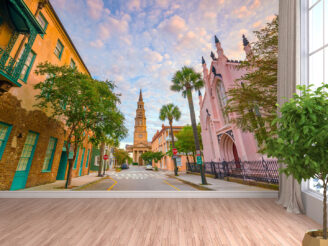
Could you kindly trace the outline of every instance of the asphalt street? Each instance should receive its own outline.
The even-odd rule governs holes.
[[[88,185],[82,190],[97,190],[120,191],[131,191],[135,190],[142,191],[173,191],[180,190],[184,191],[188,190],[191,191],[196,189],[176,179],[167,176],[167,172],[146,170],[144,166],[130,166],[130,168],[126,170],[123,170],[120,172],[111,171],[107,172],[108,177],[94,184]]]

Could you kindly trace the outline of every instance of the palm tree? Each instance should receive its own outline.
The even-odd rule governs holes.
[[[175,148],[174,137],[172,124],[174,119],[175,120],[177,121],[179,120],[181,116],[181,112],[177,106],[171,103],[172,104],[163,105],[160,111],[160,117],[159,115],[160,120],[165,121],[166,119],[169,121],[170,129],[170,133],[172,141],[172,148]],[[175,176],[178,176],[178,169],[176,161],[176,158],[172,158],[174,159],[174,170]]]
[[[204,83],[201,77],[201,74],[196,72],[192,67],[188,67],[184,66],[181,70],[176,72],[172,80],[171,90],[173,91],[182,92],[183,97],[188,99],[189,108],[190,112],[190,116],[192,125],[195,144],[197,154],[200,154],[200,144],[198,136],[197,127],[196,123],[194,107],[192,97],[192,90],[198,90],[204,86]],[[207,184],[205,174],[205,169],[203,163],[201,166],[201,177],[203,185]]]

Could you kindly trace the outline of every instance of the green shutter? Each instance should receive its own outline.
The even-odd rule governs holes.
[[[1,159],[3,154],[9,137],[12,127],[12,126],[2,122],[0,122],[0,161]]]
[[[79,155],[79,149],[78,147],[76,158],[74,164],[74,168],[72,169],[76,169],[77,165],[77,163]]]

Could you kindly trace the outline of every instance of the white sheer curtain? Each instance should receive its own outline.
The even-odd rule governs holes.
[[[299,47],[300,37],[299,39],[300,11],[300,0],[279,0],[279,48],[278,71],[278,104],[281,105],[285,102],[286,98],[290,98],[296,91],[296,84],[299,80],[299,70],[300,66]],[[283,174],[281,174],[279,182],[280,180],[279,198],[277,202],[286,208],[288,212],[299,213],[304,212],[301,195],[301,186],[296,180]]]

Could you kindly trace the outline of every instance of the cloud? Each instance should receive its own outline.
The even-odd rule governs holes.
[[[126,6],[128,11],[139,11],[141,8],[141,4],[140,0],[129,0],[131,1],[127,1]]]
[[[187,29],[186,23],[184,19],[177,15],[175,15],[169,19],[164,20],[158,27],[158,28],[163,30],[169,33],[174,35],[178,35],[180,34]]]
[[[104,9],[104,5],[103,0],[87,0],[87,5],[89,9],[89,13],[91,17],[91,18],[95,19],[99,19],[101,16]]]
[[[104,45],[103,41],[98,39],[99,40],[91,41],[90,44],[91,46],[97,48],[102,48]]]
[[[240,8],[235,10],[234,13],[238,18],[244,18],[249,16],[253,14],[253,12],[248,9],[247,6],[243,5],[245,6],[240,7]]]

